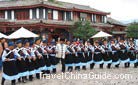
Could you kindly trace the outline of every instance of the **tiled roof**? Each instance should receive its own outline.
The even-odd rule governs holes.
[[[107,13],[93,8],[92,8],[89,6],[82,5],[71,3],[58,1],[54,2],[54,3],[42,0],[19,0],[17,1],[0,1],[0,8],[9,7],[24,6],[29,6],[34,5],[43,4],[47,5],[52,6],[63,8],[69,9],[78,8],[76,9],[86,10],[94,12],[96,12]]]
[[[126,25],[121,22],[109,17],[107,19],[108,24],[109,23],[115,25],[126,26]]]

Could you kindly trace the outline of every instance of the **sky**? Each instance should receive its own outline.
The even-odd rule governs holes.
[[[89,5],[90,7],[103,11],[112,13],[108,16],[111,17],[120,21],[125,22],[123,23],[128,23],[128,22],[136,20],[138,21],[138,0],[58,0],[61,1],[68,2],[84,5]]]

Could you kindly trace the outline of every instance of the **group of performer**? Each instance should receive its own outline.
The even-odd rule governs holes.
[[[92,70],[97,63],[102,70],[104,65],[106,65],[109,70],[112,66],[118,68],[120,64],[124,64],[124,67],[127,68],[132,64],[133,64],[135,68],[138,66],[137,56],[138,50],[137,52],[136,47],[133,40],[129,40],[127,43],[124,39],[122,39],[116,43],[115,40],[109,40],[111,41],[104,40],[101,45],[100,43],[99,45],[99,41],[96,40],[93,45],[88,41],[87,40],[84,44],[82,41],[75,41],[69,42],[71,41],[65,41],[65,39],[60,39],[60,42],[52,42],[48,43],[47,39],[42,41],[39,37],[34,40],[24,39],[25,40],[19,39],[14,42],[12,41],[8,41],[8,45],[4,50],[2,54],[3,68],[2,80],[1,84],[4,85],[5,80],[10,80],[12,81],[12,85],[16,85],[16,80],[18,80],[18,82],[22,82],[24,83],[28,81],[26,80],[32,81],[35,76],[38,79],[40,79],[40,72],[49,74],[50,73],[56,73],[56,71],[57,65],[61,59],[62,68],[62,72],[65,72],[67,67],[67,71],[71,72],[74,69],[79,71],[81,69],[86,70],[88,66]]]

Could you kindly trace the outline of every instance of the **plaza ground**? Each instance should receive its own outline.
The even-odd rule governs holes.
[[[67,73],[67,77],[62,79],[57,79],[61,77],[57,77],[53,79],[52,80],[52,76],[51,79],[42,79],[40,80],[34,79],[33,82],[27,81],[29,82],[22,84],[24,83],[17,83],[17,85],[138,85],[138,68],[133,68],[133,66],[132,66],[129,68],[124,68],[122,64],[119,69],[111,67],[113,68],[109,69],[108,70],[105,66],[104,69],[99,69],[97,65],[92,71],[91,69],[90,71],[89,66],[87,70],[75,71],[72,72],[72,74],[80,74],[84,75],[84,74],[88,75],[91,74],[95,75],[96,74],[101,75],[106,74],[106,75],[110,74],[111,75],[110,78],[104,77],[100,77],[102,78],[95,76],[97,77],[92,76],[86,79],[85,78],[86,76],[82,78],[80,77],[77,79],[68,79],[66,78],[71,78],[70,74],[68,72],[63,74],[61,72],[61,65],[59,65],[57,66],[58,70],[57,74],[60,75],[61,75],[65,76]],[[7,81],[6,80],[5,85],[10,85],[10,83],[11,82]],[[116,78],[113,76],[117,75],[117,77]]]

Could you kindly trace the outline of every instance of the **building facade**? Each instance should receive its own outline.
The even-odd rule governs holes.
[[[50,42],[52,39],[57,38],[61,36],[65,36],[69,39],[73,38],[69,32],[70,28],[74,25],[75,22],[81,20],[81,21],[85,21],[87,20],[91,22],[92,27],[94,27],[97,31],[101,30],[112,33],[111,32],[115,31],[114,34],[124,34],[125,28],[126,26],[119,22],[111,18],[108,18],[108,15],[110,15],[110,13],[105,12],[92,8],[88,6],[81,5],[70,3],[58,1],[52,2],[50,2],[46,0],[19,0],[15,1],[0,1],[0,32],[2,32],[8,34],[9,34],[18,29],[21,27],[23,27],[29,29],[29,30],[42,35],[47,38],[48,38]]]

